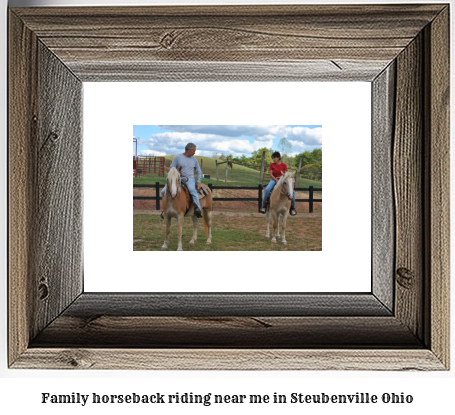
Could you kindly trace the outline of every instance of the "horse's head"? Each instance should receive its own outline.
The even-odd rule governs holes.
[[[282,183],[282,188],[286,194],[287,198],[291,200],[293,199],[294,185],[294,172],[286,172],[282,177],[283,182]]]
[[[176,198],[177,194],[180,190],[181,184],[181,174],[182,166],[181,166],[177,169],[173,166],[168,173],[167,178],[167,184],[166,184],[169,194],[173,200],[174,199]]]

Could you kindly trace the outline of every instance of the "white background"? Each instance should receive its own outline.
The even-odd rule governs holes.
[[[2,309],[0,348],[0,406],[2,413],[60,414],[64,411],[68,414],[99,414],[101,410],[115,413],[150,414],[158,410],[154,407],[137,408],[114,405],[101,408],[76,406],[40,405],[40,392],[67,393],[77,392],[84,393],[152,393],[156,392],[169,393],[191,391],[195,393],[215,392],[220,393],[291,393],[295,391],[309,393],[344,393],[367,392],[380,394],[386,392],[413,394],[415,403],[409,406],[396,404],[369,406],[292,406],[280,407],[283,413],[340,414],[363,414],[367,411],[373,415],[380,414],[450,413],[454,408],[453,393],[455,386],[454,371],[425,373],[367,372],[320,372],[294,371],[272,372],[218,371],[210,372],[188,371],[141,372],[93,371],[52,371],[6,370],[6,158],[6,1],[2,0],[1,15],[3,32],[0,41],[3,63],[0,67],[1,75],[0,92],[1,114],[1,152],[0,188],[2,196],[0,230],[2,234],[0,256],[3,271],[0,289]],[[55,0],[11,0],[10,5],[40,5],[59,4],[63,5],[120,4],[125,2],[110,0],[87,1]],[[187,413],[251,413],[251,405],[240,406],[204,407],[187,405],[182,409]],[[277,406],[271,405],[258,408],[263,413],[277,414]],[[158,409],[161,414],[172,413],[183,408],[170,406]],[[167,4],[198,4],[195,2],[178,0]],[[136,0],[135,4],[157,4],[157,2]],[[280,3],[299,3],[291,0],[287,0]],[[317,3],[339,3],[336,1],[325,1]],[[239,4],[243,2],[226,1],[231,4]],[[386,3],[380,0],[372,3]],[[394,0],[387,3],[399,3]],[[452,334],[454,329],[452,320]]]
[[[84,83],[84,288],[86,292],[101,291],[133,292],[142,291],[165,292],[176,291],[209,292],[371,292],[371,83],[330,83]],[[290,125],[294,124],[323,125],[324,176],[323,209],[323,251],[251,252],[132,252],[131,147],[132,127],[138,125],[155,124],[270,125]],[[172,220],[170,238],[176,239],[176,221]],[[201,227],[197,244],[205,244],[205,239]],[[300,213],[308,209],[308,204],[298,204]],[[211,272],[202,272],[198,263],[203,263]],[[347,189],[354,179],[355,193]],[[266,221],[264,217],[261,233],[265,235]],[[164,221],[159,239],[164,239]],[[100,170],[100,155],[103,155],[103,166]],[[216,215],[212,223],[216,230]],[[354,161],[352,148],[356,149]],[[184,250],[188,241],[183,240]],[[105,169],[110,162],[113,167]]]

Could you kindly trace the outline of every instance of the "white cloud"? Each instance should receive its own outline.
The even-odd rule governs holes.
[[[292,145],[292,152],[300,152],[322,146],[322,127],[311,128],[298,126],[294,127],[283,125],[252,125],[248,126],[234,125],[176,125],[174,126],[157,126],[162,129],[173,130],[153,134],[150,139],[138,139],[138,145],[145,146],[151,151],[157,154],[176,154],[184,152],[185,145],[190,142],[194,143],[197,147],[197,155],[210,155],[214,152],[230,154],[234,156],[249,155],[254,151],[260,148],[274,148],[274,140],[276,145],[278,140],[286,136]]]
[[[154,157],[166,156],[166,154],[167,153],[154,150],[141,150],[140,152],[139,150],[139,155],[146,156],[156,156]]]

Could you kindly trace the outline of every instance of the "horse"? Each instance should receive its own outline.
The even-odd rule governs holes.
[[[193,233],[192,238],[189,243],[194,246],[197,238],[198,219],[194,214],[194,209],[195,205],[190,194],[188,194],[190,200],[189,207],[187,211],[187,196],[182,187],[181,180],[181,166],[178,170],[174,167],[170,169],[167,176],[166,191],[163,198],[163,210],[166,223],[166,234],[164,243],[160,249],[167,249],[169,241],[169,235],[171,223],[171,218],[176,218],[178,226],[178,251],[183,251],[181,242],[183,222],[185,216],[191,216],[193,221]],[[207,193],[205,197],[199,200],[203,217],[204,230],[205,234],[208,238],[206,243],[211,244],[212,201],[212,196],[209,188],[205,185],[201,184]]]
[[[228,165],[232,170],[233,166],[233,163],[230,161],[228,161]]]
[[[270,219],[272,219],[272,242],[276,242],[280,235],[280,230],[278,224],[279,215],[282,215],[282,230],[281,243],[284,245],[288,244],[285,238],[286,223],[293,197],[294,189],[294,173],[287,172],[281,176],[279,180],[271,192],[269,201],[266,212],[267,224],[266,238],[270,238]]]

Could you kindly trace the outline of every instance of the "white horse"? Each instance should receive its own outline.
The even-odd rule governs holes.
[[[270,238],[270,219],[272,219],[272,242],[277,242],[276,238],[280,238],[280,231],[278,223],[279,216],[282,215],[282,230],[281,243],[284,245],[288,244],[285,238],[286,222],[287,216],[288,216],[294,193],[294,173],[287,172],[281,176],[278,182],[272,190],[266,212],[267,224],[266,238]]]
[[[193,221],[193,233],[192,238],[189,243],[194,244],[197,238],[198,219],[194,214],[194,203],[191,196],[187,190],[184,191],[181,185],[181,166],[178,170],[174,167],[170,169],[167,176],[166,191],[163,198],[163,207],[164,217],[166,221],[166,234],[164,243],[161,249],[167,249],[169,242],[169,235],[171,223],[171,218],[176,218],[178,226],[178,251],[182,251],[182,244],[181,240],[184,216],[191,216]],[[201,184],[207,192],[206,196],[199,200],[203,217],[204,230],[206,237],[208,235],[207,244],[211,244],[212,200],[212,195],[209,188],[205,185]]]

